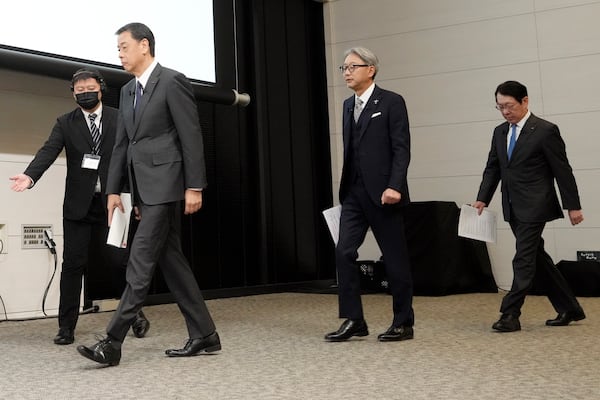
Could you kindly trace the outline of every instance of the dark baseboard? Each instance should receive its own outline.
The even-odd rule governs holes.
[[[263,285],[255,286],[233,288],[211,289],[202,290],[203,297],[207,300],[213,299],[238,297],[276,293],[290,292],[303,293],[310,293],[333,294],[337,293],[337,285],[333,278],[328,280],[308,281],[278,284]],[[146,300],[145,305],[155,305],[173,303],[174,299],[171,293],[162,293],[149,295]]]

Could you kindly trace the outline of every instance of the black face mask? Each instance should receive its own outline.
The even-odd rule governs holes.
[[[86,110],[90,110],[94,108],[98,105],[99,101],[98,94],[100,92],[85,92],[83,93],[76,94],[76,101],[79,106]]]

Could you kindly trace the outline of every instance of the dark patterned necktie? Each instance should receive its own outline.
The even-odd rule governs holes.
[[[140,104],[143,93],[143,89],[142,84],[138,81],[137,81],[135,94],[134,113],[134,120],[135,118],[139,104]]]
[[[97,114],[93,113],[88,116],[90,123],[90,130],[94,146],[93,149],[94,154],[98,154],[100,143],[101,133],[99,127],[96,125],[95,120],[97,116]]]

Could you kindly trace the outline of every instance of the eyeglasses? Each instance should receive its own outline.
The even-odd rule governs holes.
[[[500,105],[502,104],[496,104],[495,108],[500,111],[504,111],[505,110],[510,111],[516,107],[518,105],[514,103],[507,103],[507,104]]]
[[[347,70],[349,73],[353,73],[356,68],[361,67],[366,67],[371,66],[368,64],[352,64],[348,65],[343,65],[339,66],[339,69],[341,73],[345,73]]]

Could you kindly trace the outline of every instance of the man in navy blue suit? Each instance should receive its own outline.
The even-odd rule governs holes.
[[[344,63],[340,68],[348,88],[354,91],[354,95],[345,100],[343,110],[344,163],[340,185],[339,196],[342,207],[338,243],[336,247],[336,262],[339,292],[339,316],[346,319],[337,331],[329,333],[324,338],[328,341],[344,341],[354,336],[365,336],[369,334],[367,324],[364,318],[360,292],[360,275],[357,263],[358,249],[363,242],[369,226],[381,250],[393,300],[393,320],[388,330],[378,336],[378,341],[399,341],[413,338],[414,313],[412,306],[413,285],[404,229],[403,207],[410,202],[407,181],[407,171],[410,160],[410,140],[409,125],[406,107],[403,97],[395,93],[380,88],[373,82],[378,70],[378,59],[373,52],[365,48],[357,47],[346,51]]]

